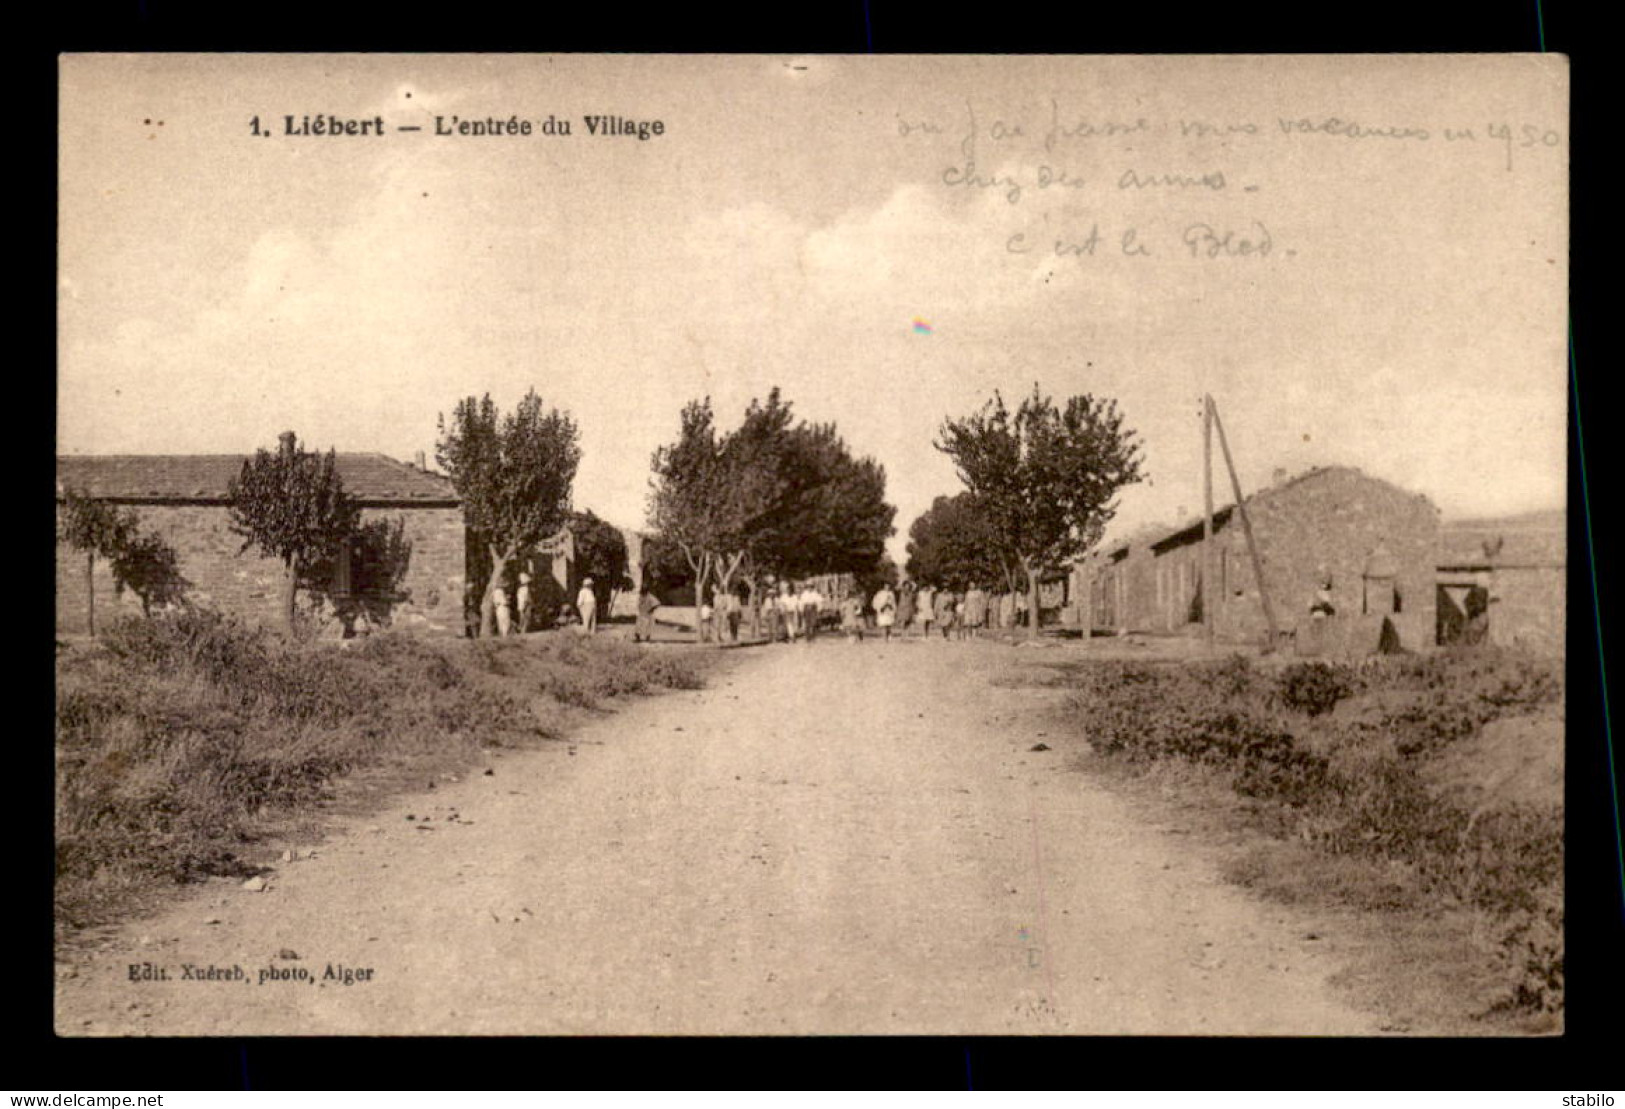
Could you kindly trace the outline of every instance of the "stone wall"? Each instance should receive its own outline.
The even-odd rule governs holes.
[[[1332,602],[1351,631],[1337,641],[1363,645],[1370,616],[1389,616],[1405,648],[1428,649],[1435,639],[1435,579],[1439,524],[1437,512],[1427,499],[1348,469],[1332,468],[1263,490],[1247,503],[1279,632],[1294,632],[1306,616],[1324,575],[1332,580]],[[1205,570],[1200,530],[1167,540],[1161,550],[1136,541],[1122,560],[1090,556],[1075,583],[1089,622],[1095,629],[1164,632],[1188,631],[1201,614],[1196,600]],[[1268,632],[1264,610],[1239,513],[1231,512],[1214,527],[1213,593],[1216,637],[1233,642],[1262,642]],[[1388,611],[1366,576],[1367,561],[1380,544],[1389,554],[1395,573],[1391,584],[1400,601],[1398,612]]]
[[[1565,648],[1566,620],[1566,575],[1564,566],[1496,567],[1490,575],[1490,607],[1488,617],[1488,632],[1491,642],[1520,647],[1545,654],[1561,654]]]
[[[1294,631],[1306,620],[1323,575],[1330,577],[1332,602],[1339,617],[1351,623],[1362,617],[1388,615],[1405,649],[1431,649],[1435,638],[1438,513],[1426,499],[1348,470],[1328,470],[1263,493],[1248,505],[1278,630]],[[1266,635],[1265,618],[1239,514],[1234,514],[1215,536],[1219,551],[1222,601],[1216,604],[1216,635],[1227,639],[1257,641]],[[1392,584],[1398,600],[1398,612],[1379,612],[1367,594],[1366,561],[1380,544],[1390,554],[1397,571]],[[1357,647],[1369,637],[1355,636],[1349,642]]]
[[[403,588],[407,598],[391,613],[393,626],[460,635],[464,632],[463,602],[465,587],[466,532],[460,506],[439,508],[367,509],[363,511],[363,522],[373,519],[405,519],[405,538],[413,545]]]
[[[181,572],[190,584],[188,599],[254,623],[275,626],[281,622],[282,567],[277,561],[241,551],[242,539],[231,530],[225,505],[199,505],[144,505],[135,507],[142,529],[158,533],[179,552]],[[362,522],[380,518],[405,520],[404,534],[412,549],[403,584],[406,599],[387,612],[387,623],[396,626],[459,634],[463,632],[464,530],[460,508],[413,507],[398,509],[365,509]],[[86,629],[85,556],[59,544],[56,559],[56,628],[59,633],[83,633]],[[130,594],[116,598],[111,569],[98,559],[94,581],[97,626],[122,614],[141,614],[139,599]],[[340,634],[330,611],[319,613],[328,634]]]

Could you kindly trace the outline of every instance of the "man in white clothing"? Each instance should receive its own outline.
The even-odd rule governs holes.
[[[582,634],[591,635],[596,631],[596,618],[597,602],[596,597],[592,589],[593,580],[589,577],[583,580],[581,588],[576,599],[576,606],[581,619],[580,630]]]

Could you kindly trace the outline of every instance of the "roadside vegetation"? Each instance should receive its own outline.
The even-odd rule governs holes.
[[[522,746],[562,736],[573,717],[619,696],[702,685],[702,658],[641,650],[602,637],[589,640],[568,633],[518,640],[430,641],[397,632],[377,635],[350,646],[297,644],[201,608],[113,622],[96,642],[58,650],[56,684],[56,891],[59,934],[115,919],[161,886],[254,874],[253,847],[281,826],[319,812],[345,777],[367,774],[422,788],[424,777],[476,764],[484,748]]]
[[[1475,984],[1458,999],[1474,1020],[1513,1021],[1534,1028],[1555,1026],[1564,1005],[1561,664],[1489,648],[1374,659],[1354,665],[1301,660],[1282,666],[1236,656],[1224,661],[1168,663],[1093,661],[1052,668],[1043,683],[1074,689],[1068,714],[1096,753],[1132,775],[1161,775],[1198,804],[1200,789],[1218,789],[1236,803],[1223,806],[1251,831],[1251,848],[1231,867],[1231,878],[1278,900],[1404,917],[1438,939],[1441,927],[1465,939],[1458,953]]]

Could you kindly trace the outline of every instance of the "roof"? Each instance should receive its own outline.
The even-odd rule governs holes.
[[[1451,521],[1441,526],[1439,560],[1440,566],[1484,568],[1546,568],[1563,566],[1566,562],[1567,520],[1565,511],[1555,510],[1498,518]]]
[[[248,455],[89,455],[57,457],[57,490],[72,486],[100,499],[133,503],[227,503],[229,482],[239,474]],[[337,453],[336,465],[347,492],[363,505],[400,505],[453,506],[461,503],[448,477],[423,471],[379,453]]]
[[[1140,530],[1100,548],[1102,553],[1111,554],[1133,547],[1145,547],[1159,552],[1196,538],[1202,533],[1203,516],[1198,514],[1178,524]],[[1352,476],[1367,482],[1374,482],[1399,488],[1379,478],[1374,478],[1355,467],[1339,466],[1317,466],[1295,476],[1261,488],[1243,498],[1243,503],[1249,505],[1268,500],[1284,492],[1309,482],[1335,475]],[[1217,529],[1227,524],[1236,507],[1233,502],[1215,510],[1212,517],[1213,527]],[[1424,495],[1403,491],[1416,499],[1427,500]]]

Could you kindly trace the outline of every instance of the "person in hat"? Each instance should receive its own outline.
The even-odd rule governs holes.
[[[519,633],[523,634],[530,630],[530,618],[532,607],[531,575],[527,572],[521,572],[518,579],[519,583],[516,594],[517,616],[517,625]]]
[[[581,619],[581,634],[590,635],[596,631],[597,600],[592,588],[594,580],[590,577],[585,577],[576,599],[576,607]]]

